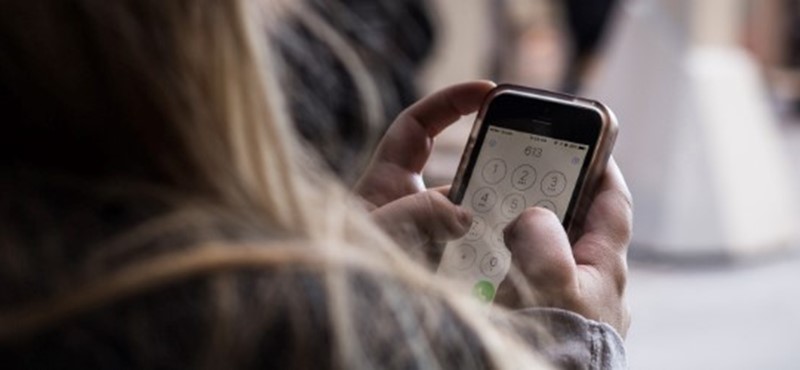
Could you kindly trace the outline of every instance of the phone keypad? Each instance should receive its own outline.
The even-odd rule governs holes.
[[[439,270],[446,274],[466,282],[478,298],[485,301],[491,301],[497,288],[505,277],[511,265],[511,254],[504,241],[504,231],[508,224],[529,206],[542,207],[552,211],[562,220],[569,204],[571,191],[579,174],[585,155],[565,142],[530,134],[501,129],[487,133],[486,143],[479,154],[473,175],[468,181],[462,204],[473,211],[473,222],[467,234],[461,239],[448,243]]]

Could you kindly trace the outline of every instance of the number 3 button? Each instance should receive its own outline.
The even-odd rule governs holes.
[[[566,178],[564,174],[560,172],[556,171],[551,171],[545,175],[542,181],[541,189],[544,194],[550,197],[554,197],[559,195],[565,190],[566,186]]]
[[[537,174],[535,169],[529,165],[521,165],[515,169],[511,177],[512,186],[516,189],[522,191],[529,189],[535,183]]]

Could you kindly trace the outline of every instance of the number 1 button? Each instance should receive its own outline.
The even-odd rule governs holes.
[[[505,177],[507,169],[506,164],[503,160],[499,159],[492,159],[483,166],[482,173],[483,179],[490,184],[495,184],[501,181]]]

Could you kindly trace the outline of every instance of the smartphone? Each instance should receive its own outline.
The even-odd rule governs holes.
[[[491,302],[499,285],[508,273],[512,257],[503,240],[503,229],[527,207],[536,206],[548,209],[557,215],[572,240],[577,238],[581,224],[609,159],[618,130],[615,116],[609,108],[599,102],[570,95],[511,85],[499,85],[488,95],[478,114],[463,155],[450,192],[451,201],[471,210],[474,215],[472,226],[465,236],[446,245],[438,269],[439,273],[463,281],[472,294],[482,301]]]

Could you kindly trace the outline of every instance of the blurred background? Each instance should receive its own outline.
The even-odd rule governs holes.
[[[460,81],[482,78],[574,93],[606,102],[618,115],[621,132],[614,154],[634,194],[635,212],[628,295],[634,319],[627,341],[631,369],[800,369],[800,242],[796,232],[800,159],[800,0],[435,0],[421,3],[431,28],[431,46],[414,76],[420,95]],[[441,134],[425,176],[429,185],[447,184],[451,181],[473,120],[470,116]]]

